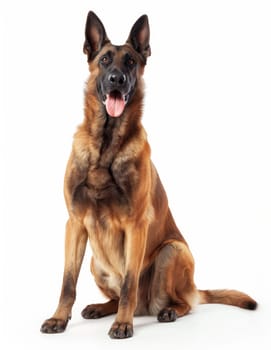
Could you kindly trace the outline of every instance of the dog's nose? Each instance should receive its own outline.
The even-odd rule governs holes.
[[[109,74],[108,79],[111,85],[118,87],[123,86],[126,81],[126,75],[119,71],[115,70],[113,72]]]

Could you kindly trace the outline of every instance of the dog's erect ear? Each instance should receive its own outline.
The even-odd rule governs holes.
[[[142,15],[135,23],[132,28],[128,38],[127,43],[131,44],[135,50],[141,54],[144,58],[145,62],[146,62],[147,57],[151,55],[151,51],[149,43],[150,36],[150,32],[148,19],[147,15]]]
[[[86,23],[85,34],[85,41],[83,49],[84,53],[88,55],[88,61],[92,60],[105,44],[110,42],[110,41],[107,37],[105,29],[102,23],[99,18],[98,18],[94,12],[90,11],[88,14]]]

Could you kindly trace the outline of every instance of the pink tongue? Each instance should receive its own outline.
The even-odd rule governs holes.
[[[113,96],[107,95],[107,98],[105,103],[107,112],[111,117],[119,117],[123,112],[125,106],[125,102],[123,98],[120,96]]]

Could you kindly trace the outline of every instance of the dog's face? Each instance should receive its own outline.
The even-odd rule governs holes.
[[[98,97],[100,102],[105,105],[107,114],[112,117],[118,117],[122,115],[126,106],[132,99],[136,87],[139,74],[142,74],[148,56],[150,56],[149,35],[149,28],[148,19],[146,15],[141,16],[136,22],[132,28],[129,36],[125,44],[121,46],[112,45],[107,36],[103,24],[93,12],[89,12],[86,24],[84,51],[87,55],[91,73],[95,75],[96,84]]]

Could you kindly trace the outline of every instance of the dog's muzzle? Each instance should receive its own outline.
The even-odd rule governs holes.
[[[116,69],[115,69],[109,73],[105,79],[104,83],[104,87],[103,102],[106,108],[108,115],[112,117],[118,117],[122,115],[129,97],[128,86],[129,86],[127,76],[122,72]]]

